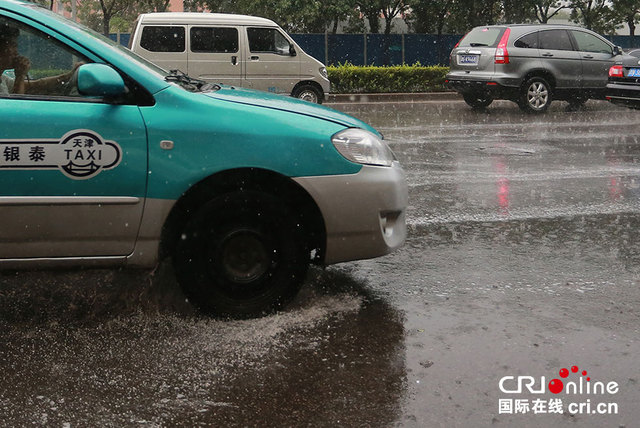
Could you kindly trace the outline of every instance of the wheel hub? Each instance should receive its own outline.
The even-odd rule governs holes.
[[[548,93],[546,89],[543,85],[535,84],[530,87],[528,94],[529,102],[532,107],[539,108],[547,103],[547,99]]]
[[[313,102],[317,102],[317,100],[316,96],[313,92],[309,91],[305,91],[300,94],[299,98],[306,101]]]
[[[271,259],[263,238],[260,234],[252,231],[243,230],[231,233],[222,241],[219,255],[223,273],[230,280],[237,283],[246,284],[250,283],[258,279],[266,273],[270,267]]]

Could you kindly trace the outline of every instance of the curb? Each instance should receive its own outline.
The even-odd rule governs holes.
[[[443,100],[460,100],[461,98],[457,92],[425,92],[421,93],[385,93],[363,94],[330,94],[325,103],[355,103],[378,102],[417,102]]]

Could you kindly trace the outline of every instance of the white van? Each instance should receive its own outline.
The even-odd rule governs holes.
[[[282,94],[286,94],[320,104],[328,96],[330,85],[325,66],[319,61],[305,53],[284,30],[271,20],[251,16],[228,14],[183,12],[179,13],[157,13],[141,14],[135,24],[129,47],[134,52],[167,70],[179,69],[191,77],[213,82],[245,87]]]

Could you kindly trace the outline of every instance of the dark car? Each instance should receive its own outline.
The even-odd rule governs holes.
[[[628,55],[633,56],[637,58],[640,58],[640,49],[633,49],[633,50],[626,52],[624,52]]]
[[[504,99],[516,102],[523,110],[536,113],[545,111],[553,100],[564,100],[575,106],[580,106],[592,98],[604,99],[609,67],[621,61],[622,50],[596,33],[576,26],[540,24],[519,24],[477,27],[470,31],[453,49],[450,56],[450,72],[445,79],[448,87],[462,94],[467,104],[474,108],[485,108],[495,99]]]
[[[640,109],[640,59],[633,56],[628,56],[623,59],[622,64],[612,66],[609,71],[609,79],[606,88],[606,98],[613,103],[635,109]]]

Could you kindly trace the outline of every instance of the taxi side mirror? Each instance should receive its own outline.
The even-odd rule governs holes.
[[[108,65],[92,63],[81,65],[77,70],[77,80],[78,92],[83,95],[89,96],[112,97],[116,97],[125,94],[125,85],[121,75]]]

